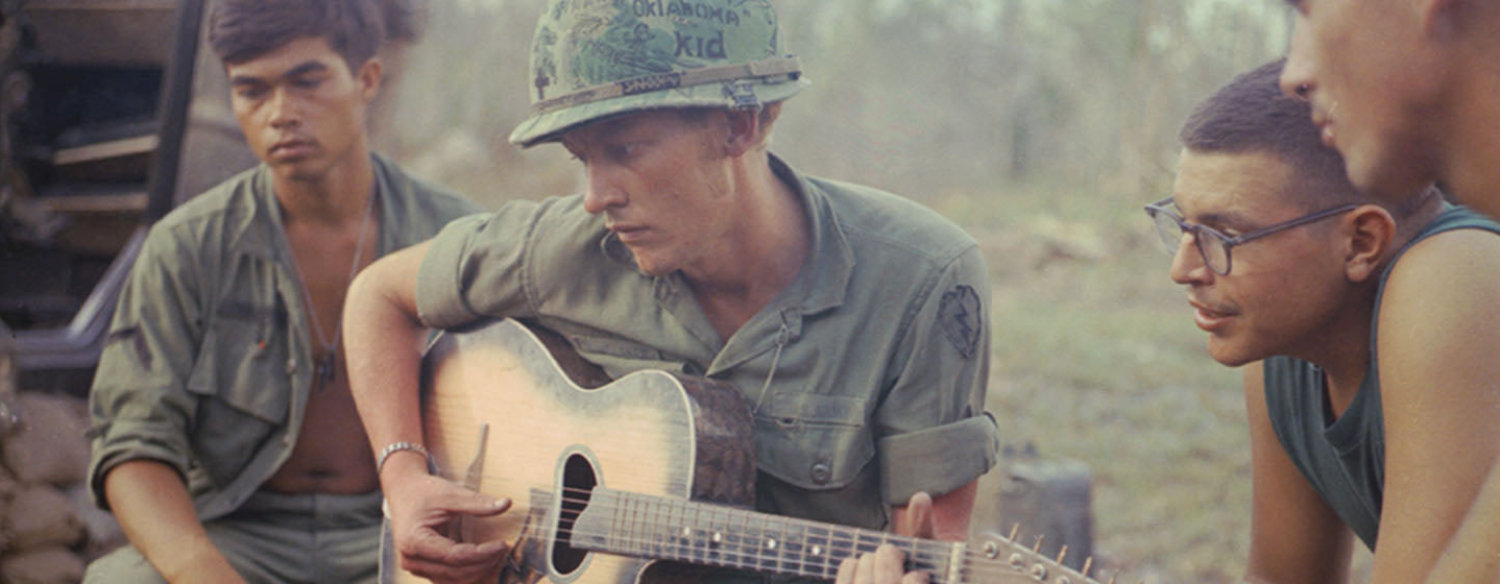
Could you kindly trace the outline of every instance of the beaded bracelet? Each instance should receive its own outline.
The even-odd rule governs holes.
[[[379,476],[383,466],[391,455],[403,451],[413,451],[422,454],[427,460],[429,467],[433,464],[433,458],[430,452],[423,445],[416,443],[403,441],[391,443],[384,447],[376,457],[376,466],[377,476]]]

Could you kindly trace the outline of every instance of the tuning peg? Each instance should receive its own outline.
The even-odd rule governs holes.
[[[1045,535],[1038,535],[1032,548],[1032,552],[1037,553],[1044,539]]]
[[[1081,573],[1086,579],[1092,566],[1092,557],[1087,557],[1083,565]]]
[[[1066,556],[1068,549],[1068,545],[1063,545],[1055,561],[1057,564],[1062,565]]]
[[[1010,542],[1014,543],[1016,539],[1018,533],[1019,527],[1019,523],[1014,523],[1007,538]]]

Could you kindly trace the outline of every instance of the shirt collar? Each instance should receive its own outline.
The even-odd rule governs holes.
[[[281,209],[275,193],[269,167],[261,162],[251,172],[251,176],[236,188],[241,190],[233,196],[228,204],[232,235],[231,249],[236,252],[265,259],[275,259],[280,247],[287,247]],[[385,228],[396,203],[386,170],[386,160],[371,152],[375,192],[378,201],[376,222],[380,226],[376,252],[378,257],[395,245],[393,230]]]
[[[793,169],[773,153],[769,158],[771,167],[776,176],[789,185],[800,195],[812,230],[812,238],[808,257],[791,286],[801,292],[795,298],[783,293],[787,308],[795,308],[804,314],[813,314],[842,305],[855,264],[854,255],[828,194],[818,185]]]

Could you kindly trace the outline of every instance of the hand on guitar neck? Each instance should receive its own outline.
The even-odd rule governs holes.
[[[874,553],[868,553],[846,559],[839,566],[836,584],[927,584],[930,575],[924,571],[904,572],[905,555],[893,545],[881,545]],[[893,517],[893,531],[898,535],[928,539],[932,539],[936,531],[932,499],[926,492],[918,492],[912,496],[907,506],[897,509]]]
[[[385,472],[399,476],[400,480],[388,481],[387,494],[392,532],[401,569],[438,583],[495,582],[509,549],[506,543],[500,540],[478,543],[464,542],[449,536],[450,527],[462,523],[463,517],[486,517],[502,514],[511,507],[509,498],[497,499],[465,488],[451,481],[429,475],[423,465],[423,459],[417,456],[400,456],[402,460],[392,459]]]

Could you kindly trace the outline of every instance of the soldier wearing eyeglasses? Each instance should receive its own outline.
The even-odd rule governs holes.
[[[1447,202],[1429,185],[1396,202],[1365,196],[1348,181],[1339,153],[1324,146],[1305,101],[1282,95],[1276,83],[1283,64],[1277,61],[1239,77],[1200,105],[1182,130],[1183,152],[1172,196],[1145,209],[1174,255],[1170,276],[1185,287],[1195,324],[1208,334],[1208,353],[1221,364],[1243,367],[1253,464],[1252,542],[1245,580],[1253,582],[1346,582],[1355,537],[1374,552],[1374,582],[1418,582],[1431,570],[1500,452],[1500,426],[1493,423],[1500,406],[1500,360],[1493,357],[1500,340],[1500,224]]]

